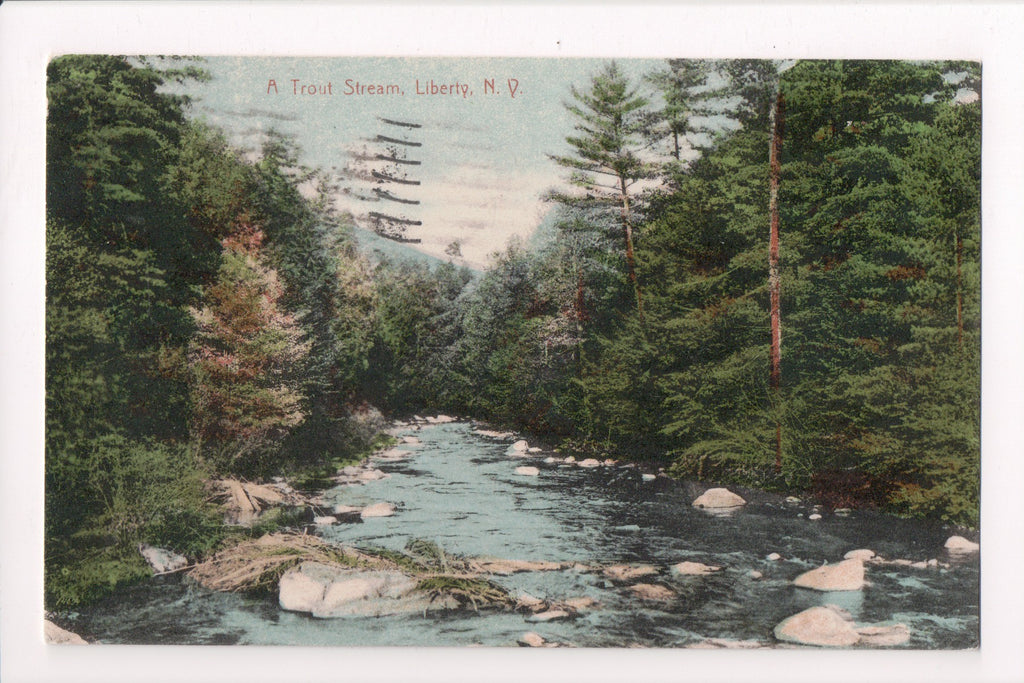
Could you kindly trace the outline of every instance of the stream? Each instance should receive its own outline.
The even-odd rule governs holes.
[[[785,618],[815,605],[835,604],[850,612],[857,623],[904,623],[912,634],[904,649],[962,649],[980,646],[979,555],[949,556],[942,548],[951,531],[940,526],[858,510],[841,516],[823,509],[821,519],[810,520],[811,506],[760,492],[736,489],[749,503],[725,513],[693,508],[690,503],[709,485],[642,476],[638,469],[620,464],[590,468],[549,460],[557,455],[545,450],[516,457],[509,452],[513,439],[482,435],[468,422],[406,427],[398,436],[414,436],[420,443],[397,446],[411,453],[407,459],[375,463],[388,477],[360,485],[338,486],[322,494],[327,503],[357,505],[388,501],[396,506],[396,515],[318,528],[317,533],[330,542],[401,550],[412,538],[433,541],[450,554],[528,560],[570,561],[587,565],[642,563],[660,566],[663,574],[641,580],[670,587],[676,597],[665,602],[641,601],[622,584],[611,582],[599,572],[570,569],[493,577],[512,594],[555,600],[588,596],[600,604],[574,619],[531,624],[521,612],[461,611],[379,617],[317,618],[280,609],[275,598],[211,592],[177,576],[161,576],[123,590],[95,605],[61,616],[61,622],[90,641],[104,643],[310,645],[347,646],[513,646],[526,631],[535,631],[549,641],[580,647],[686,647],[714,638],[776,646],[772,629]],[[867,564],[867,587],[859,591],[821,592],[794,587],[791,580],[811,568],[840,561],[847,551],[867,547],[887,559],[939,560],[937,568]],[[686,560],[724,568],[707,576],[672,576],[667,568]],[[538,476],[517,475],[516,466],[537,466]]]

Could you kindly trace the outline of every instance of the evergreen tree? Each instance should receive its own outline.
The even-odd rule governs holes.
[[[632,90],[627,79],[615,62],[610,62],[600,73],[592,77],[590,90],[586,92],[571,88],[576,104],[565,105],[578,121],[575,127],[578,134],[566,138],[575,156],[551,155],[555,163],[572,170],[570,182],[584,190],[583,197],[561,194],[554,197],[563,204],[578,206],[617,206],[623,238],[626,268],[629,282],[634,291],[636,307],[642,312],[642,294],[636,271],[634,248],[635,206],[631,190],[638,181],[652,176],[652,167],[639,156],[647,101]]]

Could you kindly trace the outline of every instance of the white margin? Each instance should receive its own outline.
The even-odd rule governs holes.
[[[1024,354],[1024,177],[1024,8],[1011,3],[812,3],[539,4],[386,4],[222,2],[8,2],[0,6],[0,315],[0,647],[0,678],[6,682],[39,681],[445,681],[724,681],[1024,681],[1024,551],[1024,416],[1022,358]],[[958,58],[983,60],[984,95],[983,200],[983,429],[982,646],[980,652],[879,652],[628,650],[578,650],[113,646],[47,647],[42,643],[43,319],[45,64],[51,55],[78,52],[134,54],[506,56]]]

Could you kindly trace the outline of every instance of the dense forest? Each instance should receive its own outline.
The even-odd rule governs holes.
[[[206,481],[216,477],[316,476],[371,450],[380,425],[366,416],[442,411],[531,431],[564,449],[660,463],[673,475],[808,494],[833,507],[867,507],[970,526],[979,524],[980,450],[980,66],[975,63],[859,61],[668,61],[644,83],[631,83],[614,62],[567,94],[577,127],[566,131],[567,150],[549,161],[564,170],[565,186],[550,191],[548,218],[531,240],[510,243],[483,272],[370,258],[359,249],[352,217],[335,212],[326,176],[299,163],[300,151],[284,136],[269,134],[258,156],[233,148],[219,131],[190,118],[186,89],[167,86],[210,78],[199,62],[65,55],[48,67],[46,321],[46,596],[50,607],[72,606],[150,572],[135,548],[144,542],[203,557],[230,535],[260,530],[226,530],[208,500]]]

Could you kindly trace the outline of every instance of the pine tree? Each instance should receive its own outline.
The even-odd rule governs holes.
[[[577,103],[565,105],[578,121],[575,127],[578,134],[566,138],[575,156],[550,155],[556,163],[573,171],[568,180],[585,191],[583,196],[559,194],[554,197],[563,204],[577,206],[593,205],[618,207],[628,280],[634,292],[636,308],[642,315],[643,305],[641,288],[636,271],[634,242],[635,214],[634,197],[631,190],[638,181],[652,176],[654,170],[639,155],[647,101],[632,89],[627,79],[615,62],[610,62],[601,72],[592,77],[590,90],[585,92],[573,87],[572,94]]]

